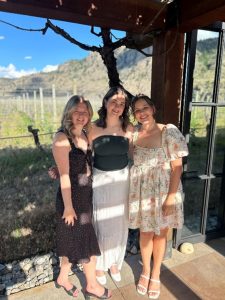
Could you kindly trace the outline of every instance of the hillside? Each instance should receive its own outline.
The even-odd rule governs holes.
[[[38,90],[40,86],[44,89],[44,94],[49,94],[51,91],[52,84],[55,84],[57,95],[62,96],[73,93],[75,90],[78,94],[82,94],[87,98],[93,101],[96,100],[96,101],[100,100],[108,88],[108,81],[106,69],[98,53],[90,53],[84,60],[71,60],[59,65],[58,70],[48,73],[38,73],[16,79],[10,79],[0,78],[0,96],[16,95],[18,96],[28,92],[31,97],[34,90]],[[120,78],[127,90],[134,94],[141,92],[148,94],[150,93],[151,71],[151,59],[134,50],[127,50],[124,48],[120,48],[116,53],[118,70],[120,74]]]
[[[56,85],[56,95],[66,97],[74,93],[81,94],[93,102],[99,102],[108,88],[108,81],[106,69],[99,54],[97,53],[90,53],[85,59],[79,60],[71,60],[59,65],[57,70],[49,73],[42,72],[16,79],[12,79],[0,78],[0,97],[10,97],[20,96],[24,93],[28,93],[31,99],[33,96],[33,91],[38,90],[41,86],[45,95],[51,95],[52,84]],[[117,64],[121,80],[126,89],[133,94],[141,92],[149,95],[151,86],[151,73],[152,57],[148,58],[137,51],[120,47],[116,52]],[[209,84],[214,78],[214,72],[217,38],[210,38],[210,39],[199,41],[197,44],[196,73],[195,71],[194,89],[200,91],[200,95],[208,90]],[[200,74],[205,73],[204,79]]]
[[[212,97],[213,90],[214,76],[215,78],[216,61],[218,38],[208,38],[210,39],[199,41],[197,44],[196,58],[195,62],[194,83],[194,97],[193,95],[195,101],[199,101],[206,102],[211,101]],[[224,99],[225,93],[225,88],[224,90],[225,82],[225,61],[223,58],[222,65],[222,69],[220,81],[220,87],[219,96],[221,100]]]

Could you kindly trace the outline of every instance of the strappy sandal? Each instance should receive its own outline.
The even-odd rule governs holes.
[[[104,292],[102,296],[98,296],[95,294],[91,293],[87,291],[85,293],[85,300],[91,300],[92,297],[99,299],[108,299],[112,297],[112,295],[109,296],[108,293],[108,289],[106,288],[105,287]]]
[[[79,292],[79,291],[75,285],[72,285],[72,288],[68,290],[63,286],[57,283],[57,281],[53,282],[55,283],[55,287],[58,288],[56,289],[63,288],[68,295],[73,297],[76,298],[78,296]],[[75,296],[74,294],[76,290],[77,292],[77,293]]]
[[[141,295],[145,295],[147,292],[148,287],[143,286],[142,284],[138,283],[137,286],[137,293]],[[141,273],[140,278],[143,278],[149,281],[150,277],[142,274]],[[140,282],[140,279],[139,280]]]
[[[148,292],[148,298],[151,299],[158,299],[160,295],[160,290],[155,290],[149,289]],[[160,280],[152,279],[149,280],[156,283],[158,283],[160,286]],[[151,295],[149,294],[152,293]]]

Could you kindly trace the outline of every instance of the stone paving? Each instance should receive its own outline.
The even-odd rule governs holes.
[[[225,300],[225,238],[220,238],[207,243],[194,244],[194,254],[183,254],[173,248],[172,258],[164,261],[161,276],[161,291],[160,300],[173,300],[177,299],[184,300]],[[140,256],[135,254],[126,259],[122,269],[122,281],[115,284],[109,275],[107,275],[107,287],[113,290],[113,295],[112,300],[142,300],[147,299],[147,296],[139,296],[136,292],[135,282],[137,282],[141,271]],[[61,300],[73,299],[62,290],[57,290],[52,282],[35,288],[24,291],[5,297],[0,298],[2,300]],[[84,275],[81,273],[70,277],[71,281],[79,287],[84,286]],[[84,299],[82,291],[76,299],[80,300]]]

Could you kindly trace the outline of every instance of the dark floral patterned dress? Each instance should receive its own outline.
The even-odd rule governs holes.
[[[99,247],[94,229],[92,223],[92,214],[93,210],[92,199],[92,153],[89,146],[86,153],[81,149],[76,147],[73,142],[69,139],[71,150],[69,154],[69,163],[70,169],[69,173],[71,184],[72,203],[78,219],[75,222],[74,226],[65,224],[65,222],[62,218],[64,210],[64,205],[61,190],[59,186],[56,202],[57,222],[56,233],[57,255],[60,256],[64,256],[68,257],[69,261],[74,264],[77,263],[86,263],[90,261],[90,257],[100,255]],[[91,175],[87,175],[88,166],[91,173]]]

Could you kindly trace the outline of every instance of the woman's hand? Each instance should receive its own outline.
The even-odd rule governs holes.
[[[77,216],[74,209],[72,208],[65,208],[64,211],[62,218],[63,220],[64,218],[64,220],[67,225],[71,225],[73,226],[75,222],[76,219],[77,221]]]
[[[58,179],[59,177],[59,172],[57,167],[55,166],[53,166],[48,169],[48,174],[51,179]]]
[[[174,212],[174,207],[175,203],[174,198],[166,198],[166,199],[163,204],[162,207],[162,211],[164,216],[168,216],[173,214]]]
[[[175,207],[175,197],[180,183],[180,179],[182,172],[182,158],[179,158],[170,162],[171,166],[171,172],[170,179],[169,190],[166,198],[162,206],[163,215],[166,216],[172,215],[174,213]]]

